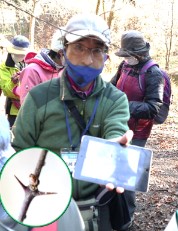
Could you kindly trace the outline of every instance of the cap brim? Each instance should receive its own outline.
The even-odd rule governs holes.
[[[142,52],[146,52],[150,50],[148,49],[150,48],[146,47],[138,51],[132,51],[126,50],[122,48],[120,48],[118,52],[115,53],[116,56],[123,57],[128,57],[141,54]]]
[[[71,33],[67,33],[65,36],[66,40],[70,43],[74,42],[86,37],[93,36],[97,38],[103,42],[108,46],[109,46],[110,41],[103,35],[102,34],[95,31],[87,30],[81,30],[79,31],[74,31]]]
[[[13,54],[22,55],[26,55],[27,54],[29,50],[27,49],[22,50],[20,49],[15,49],[11,46],[9,46],[6,48],[8,53]]]
[[[126,51],[121,48],[118,52],[115,53],[116,56],[123,57],[130,57],[131,55]]]

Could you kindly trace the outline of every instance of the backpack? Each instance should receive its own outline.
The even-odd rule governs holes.
[[[85,231],[88,231],[111,230],[111,225],[114,230],[116,229],[119,230],[126,224],[131,223],[131,216],[127,200],[131,197],[126,192],[119,194],[114,190],[110,191],[104,187],[100,187],[96,193],[95,195],[88,199],[80,200],[76,201],[85,224]],[[110,223],[108,220],[108,215],[110,218]]]
[[[171,83],[170,79],[168,75],[165,70],[160,69],[161,73],[162,71],[162,76],[164,79],[164,86],[163,99],[163,103],[158,114],[155,116],[154,120],[155,124],[163,124],[167,118],[169,112],[169,108],[171,103]],[[160,66],[153,61],[154,60],[149,60],[142,68],[140,71],[139,77],[139,81],[140,89],[144,92],[145,84],[144,78],[145,74],[150,67],[155,65],[159,67]]]

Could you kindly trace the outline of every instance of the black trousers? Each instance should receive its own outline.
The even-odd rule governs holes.
[[[8,115],[7,118],[9,122],[10,126],[11,129],[14,124],[16,117],[15,115]]]

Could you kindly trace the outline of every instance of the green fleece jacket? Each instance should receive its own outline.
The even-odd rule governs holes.
[[[87,124],[92,114],[97,97],[100,101],[93,121],[89,129],[90,135],[107,139],[115,138],[123,135],[128,129],[127,122],[129,118],[129,110],[128,101],[125,93],[121,92],[110,83],[104,82],[100,76],[99,76],[96,81],[95,87],[91,95],[84,100],[75,95],[68,87],[65,70],[60,79],[56,78],[35,87],[29,92],[23,104],[20,109],[13,129],[14,139],[12,144],[16,151],[33,146],[37,146],[46,148],[60,155],[60,149],[71,147],[69,140],[66,123],[66,115],[68,119],[71,132],[72,144],[80,144],[81,132],[74,118],[70,114],[68,110],[64,111],[64,100],[73,100],[79,111]],[[99,186],[86,182],[77,182],[77,186],[74,184],[74,192],[73,196],[75,199],[84,198],[90,195]]]

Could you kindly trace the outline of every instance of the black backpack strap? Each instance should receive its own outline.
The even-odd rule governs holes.
[[[83,118],[76,107],[73,101],[71,100],[65,100],[64,102],[67,106],[71,114],[75,119],[81,130],[84,131],[86,127],[86,126],[85,122]],[[88,130],[87,133],[89,134]]]

